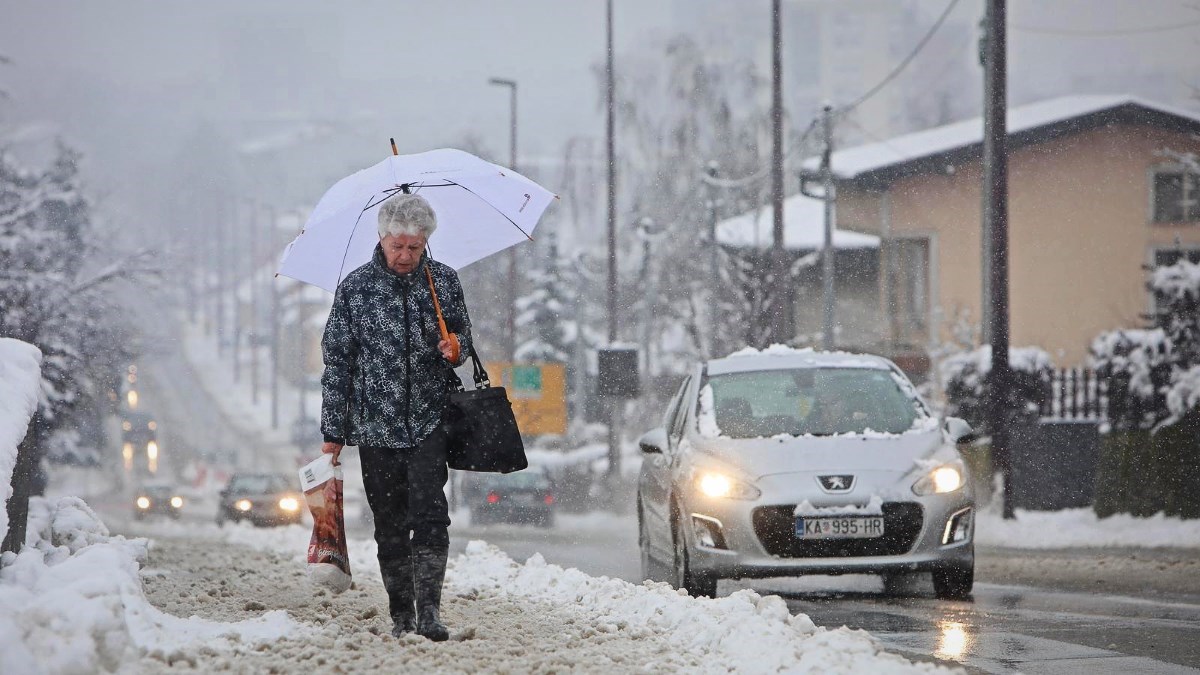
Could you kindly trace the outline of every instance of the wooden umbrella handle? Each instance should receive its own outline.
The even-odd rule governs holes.
[[[451,355],[449,359],[452,363],[458,361],[461,351],[461,347],[457,335],[449,332],[444,319],[430,270],[427,265],[425,269],[427,276],[435,309],[438,324],[442,339],[451,343]]]

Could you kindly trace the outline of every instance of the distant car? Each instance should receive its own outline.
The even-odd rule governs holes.
[[[259,526],[287,525],[300,522],[304,499],[295,484],[296,480],[289,475],[269,473],[239,473],[232,476],[228,484],[221,492],[216,520],[219,525],[227,521],[247,521]]]
[[[500,522],[531,524],[547,528],[553,527],[555,499],[551,482],[544,472],[534,468],[507,474],[475,473],[462,493],[470,512],[471,524],[478,525]]]
[[[134,518],[140,520],[150,515],[164,515],[177,520],[184,505],[184,500],[173,486],[167,485],[146,485],[137,490],[134,499]]]
[[[867,573],[880,575],[892,593],[910,587],[909,576],[929,571],[938,598],[968,598],[974,578],[973,527],[975,508],[970,479],[955,446],[974,435],[960,418],[935,419],[906,376],[891,362],[881,357],[793,350],[732,355],[696,365],[671,401],[662,424],[639,439],[644,458],[639,477],[637,509],[643,576],[667,581],[696,595],[714,595],[719,578],[756,578],[813,574]]]

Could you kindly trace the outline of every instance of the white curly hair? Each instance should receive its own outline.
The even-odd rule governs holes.
[[[380,207],[378,213],[378,231],[380,237],[402,235],[424,236],[427,240],[438,227],[435,213],[428,201],[418,194],[399,194],[385,201]]]

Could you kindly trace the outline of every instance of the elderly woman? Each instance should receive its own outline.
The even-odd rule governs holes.
[[[396,637],[412,631],[436,642],[448,639],[448,630],[440,620],[440,599],[447,558],[449,517],[444,488],[447,481],[446,436],[441,424],[448,397],[447,368],[463,363],[471,345],[470,322],[456,271],[427,257],[426,244],[437,226],[435,212],[422,196],[403,193],[384,202],[378,213],[379,243],[371,261],[348,274],[338,285],[323,337],[322,417],[323,451],[337,457],[344,445],[358,445],[367,499],[374,516],[378,557]],[[434,285],[448,329],[455,334],[462,348],[457,354],[449,341],[440,338],[430,285]]]

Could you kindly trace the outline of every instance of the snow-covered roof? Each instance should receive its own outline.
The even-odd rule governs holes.
[[[933,158],[941,154],[983,143],[983,117],[976,118],[890,138],[883,141],[834,151],[830,163],[838,177],[851,179],[876,171],[919,160]],[[1058,125],[1067,125],[1086,117],[1101,116],[1105,113],[1124,113],[1143,118],[1148,122],[1166,120],[1180,125],[1200,127],[1200,113],[1176,108],[1126,95],[1081,95],[1056,98],[1010,108],[1007,115],[1007,129],[1010,136]],[[819,165],[819,157],[804,160],[804,168],[815,170]]]
[[[821,201],[797,193],[784,201],[784,247],[790,250],[815,250],[823,247],[824,237],[824,207]],[[773,207],[767,206],[719,222],[716,228],[717,240],[721,245],[737,247],[768,248],[773,244]],[[875,236],[840,229],[833,232],[833,241],[835,249],[878,248],[881,240]]]

